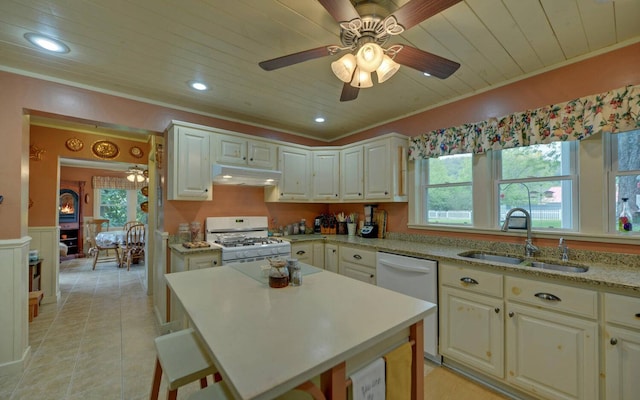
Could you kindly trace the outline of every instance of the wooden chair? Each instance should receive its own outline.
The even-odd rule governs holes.
[[[146,238],[145,225],[143,224],[137,224],[130,227],[127,231],[125,238],[125,243],[123,249],[123,265],[125,262],[127,266],[127,270],[130,270],[130,266],[132,261],[141,259],[144,255]]]
[[[95,219],[86,223],[87,229],[87,236],[89,239],[90,248],[88,252],[89,255],[94,257],[92,269],[95,270],[96,265],[99,260],[100,252],[102,251],[106,253],[106,258],[102,258],[100,262],[117,261],[119,267],[121,262],[118,243],[102,243],[97,240],[97,237],[100,232],[108,231],[109,227],[109,220],[105,219]],[[109,257],[108,251],[113,249],[115,253],[115,257]]]
[[[129,229],[130,228],[135,225],[142,224],[141,222],[137,221],[129,221],[125,223],[123,229],[126,233]]]

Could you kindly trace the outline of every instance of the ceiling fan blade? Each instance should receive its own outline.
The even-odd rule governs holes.
[[[321,4],[334,19],[338,22],[346,22],[350,21],[354,19],[360,18],[360,16],[355,8],[352,4],[350,0],[318,0]]]
[[[330,46],[324,46],[299,52],[264,61],[259,62],[259,66],[266,71],[270,71],[295,64],[314,59],[334,54],[336,53],[329,50]]]
[[[443,79],[447,78],[455,72],[460,67],[459,63],[447,59],[431,53],[426,52],[410,46],[403,45],[403,48],[395,56],[394,61],[398,63],[420,71],[428,73],[433,76]]]
[[[351,86],[350,83],[344,83],[343,88],[340,99],[341,102],[349,101],[354,100],[357,98],[359,92],[359,88]]]
[[[406,30],[418,24],[432,16],[437,14],[454,5],[460,2],[462,0],[435,0],[431,1],[425,0],[411,0],[392,14],[396,19]]]

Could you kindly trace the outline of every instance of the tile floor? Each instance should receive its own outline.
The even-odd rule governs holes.
[[[115,263],[99,263],[94,272],[88,259],[63,261],[60,267],[60,282],[61,298],[58,304],[42,304],[40,314],[29,325],[29,338],[32,354],[24,373],[0,377],[0,399],[13,400],[111,400],[135,400],[148,398],[152,379],[155,356],[153,340],[160,333],[153,313],[152,300],[143,290],[144,265],[132,266],[131,271],[116,268]],[[425,399],[496,400],[504,398],[469,381],[444,368],[427,366],[428,375],[426,379]],[[195,383],[179,390],[179,399],[184,399],[192,392],[199,389]],[[162,387],[161,398],[166,393]]]

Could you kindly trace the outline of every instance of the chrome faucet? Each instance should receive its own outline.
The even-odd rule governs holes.
[[[525,257],[531,257],[540,250],[532,243],[531,222],[531,216],[529,212],[522,208],[517,207],[509,210],[506,215],[505,220],[502,226],[501,230],[504,232],[508,231],[511,217],[514,212],[519,211],[525,215],[526,220],[527,238],[525,242]]]
[[[568,251],[568,247],[565,242],[564,240],[565,239],[561,237],[559,240],[559,244],[558,246],[561,252],[561,261],[569,261]]]

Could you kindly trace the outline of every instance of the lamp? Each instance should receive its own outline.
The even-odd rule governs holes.
[[[372,42],[368,42],[361,46],[355,55],[351,53],[345,55],[335,62],[331,63],[331,67],[334,74],[342,81],[358,88],[368,88],[373,86],[371,75],[372,72],[376,71],[378,83],[386,81],[398,71],[401,66],[388,55],[384,53],[388,52],[392,57],[396,54],[398,50],[392,47],[386,50],[376,43]]]
[[[128,181],[133,182],[141,183],[141,182],[145,181],[144,172],[141,168],[140,168],[136,166],[129,168],[127,172],[127,177],[126,177]]]

